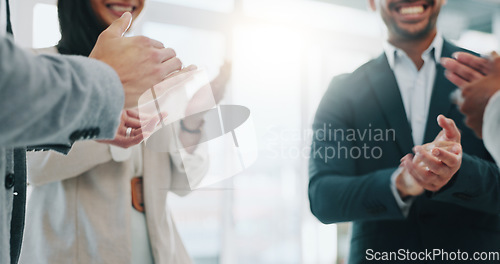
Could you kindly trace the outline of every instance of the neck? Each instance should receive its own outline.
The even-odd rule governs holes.
[[[419,70],[422,67],[424,62],[422,58],[423,53],[432,43],[437,34],[437,30],[435,29],[425,37],[418,39],[412,39],[397,37],[399,36],[390,35],[388,41],[390,43],[396,47],[404,51],[410,58],[414,63]]]

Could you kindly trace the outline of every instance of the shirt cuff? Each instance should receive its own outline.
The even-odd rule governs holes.
[[[112,145],[109,145],[109,149],[113,160],[116,162],[123,162],[127,160],[131,157],[132,152],[130,148],[127,149]]]
[[[407,217],[409,213],[410,208],[414,200],[414,197],[412,197],[405,199],[405,201],[401,198],[397,189],[396,184],[396,179],[398,175],[402,172],[403,168],[400,167],[392,174],[390,187],[392,192],[399,207],[404,217]]]
[[[486,147],[497,163],[500,167],[500,140],[498,137],[498,132],[500,129],[500,90],[491,97],[485,109],[483,120],[483,140]]]

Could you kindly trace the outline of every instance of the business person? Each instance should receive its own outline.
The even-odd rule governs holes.
[[[489,59],[478,57],[470,54],[458,52],[452,56],[456,59],[444,58],[442,62],[443,66],[447,69],[446,74],[447,78],[461,89],[462,98],[457,102],[460,110],[466,117],[466,124],[475,132],[477,136],[483,139],[486,147],[495,159],[498,165],[500,162],[500,137],[498,136],[500,132],[500,56],[494,51]]]
[[[449,57],[452,53],[463,50],[453,45],[441,37],[436,28],[436,22],[441,8],[447,1],[437,0],[418,1],[370,0],[370,6],[380,14],[388,30],[388,38],[382,55],[362,66],[352,73],[334,78],[320,104],[313,125],[314,133],[309,170],[310,177],[309,196],[312,213],[324,224],[352,221],[353,227],[349,258],[349,263],[365,263],[379,258],[381,252],[397,252],[401,249],[416,252],[438,249],[448,252],[465,251],[469,253],[476,251],[496,251],[500,240],[498,230],[500,219],[499,171],[483,144],[463,122],[463,116],[450,102],[449,95],[455,88],[444,76],[444,70],[438,63],[441,57]],[[408,175],[418,183],[407,184],[400,179]],[[414,146],[416,151],[415,157],[408,157]]]
[[[155,59],[172,51],[164,49],[158,42],[144,37],[130,38],[121,38],[122,34],[129,25],[130,14],[126,15],[102,34],[92,52],[93,60],[77,57],[53,56],[35,56],[16,46],[11,37],[8,1],[0,0],[0,82],[0,100],[2,107],[0,117],[0,181],[4,183],[0,191],[0,263],[17,263],[23,234],[24,222],[25,178],[24,147],[28,145],[46,145],[66,153],[73,141],[88,138],[114,138],[122,108],[135,106],[141,93],[161,80],[172,71],[172,63]]]
[[[163,134],[162,139],[155,134],[155,143],[165,144],[169,149],[169,153],[162,153],[146,148],[141,134],[135,135],[133,131],[141,123],[135,110],[124,111],[119,130],[124,131],[131,130],[131,134],[107,141],[88,141],[76,143],[66,157],[53,151],[28,153],[28,179],[33,188],[27,210],[27,224],[20,263],[138,263],[142,264],[155,263],[192,263],[185,249],[167,205],[168,194],[172,192],[183,196],[190,192],[187,171],[190,179],[204,177],[208,164],[206,151],[198,148],[183,150],[176,149],[176,141],[191,146],[196,145],[203,135],[203,120],[199,118],[184,119],[182,123],[174,125],[177,134],[158,132]],[[57,46],[37,51],[42,52],[88,55],[97,37],[116,17],[116,10],[130,9],[135,19],[144,8],[144,1],[118,0],[109,5],[101,1],[85,0],[58,0],[58,8],[61,31],[61,40]],[[230,72],[230,64],[221,68],[221,73],[211,84],[217,101],[221,100]],[[178,99],[179,107],[184,104]]]

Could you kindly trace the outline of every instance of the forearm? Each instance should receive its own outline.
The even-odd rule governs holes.
[[[172,172],[171,188],[173,192],[179,195],[186,195],[200,183],[206,175],[209,167],[208,149],[203,145],[196,148],[194,152],[190,153],[182,149],[178,151],[170,152],[170,157],[173,165]]]
[[[42,152],[28,152],[27,156],[28,170],[28,177],[30,184],[37,185],[42,185],[52,182],[59,181],[79,176],[80,175],[100,164],[110,161],[112,157],[109,149],[109,145],[96,142],[97,141],[82,141],[74,144],[67,156],[52,151]]]
[[[0,145],[12,147],[19,146],[51,144],[72,145],[71,134],[76,130],[82,130],[92,128],[99,128],[98,138],[113,138],[117,126],[124,99],[122,87],[119,79],[115,72],[108,66],[98,61],[76,56],[36,56],[15,46],[12,40],[8,38],[0,37],[0,55],[2,59],[0,63],[0,98],[3,110],[0,114]]]
[[[431,195],[432,199],[444,202],[452,203],[461,206],[474,210],[497,214],[500,212],[500,171],[494,162],[484,160],[464,153],[463,155],[461,168],[448,184],[439,191]]]
[[[403,214],[397,203],[393,193],[390,187],[391,181],[391,177],[396,168],[390,168],[363,175],[356,176],[352,175],[324,174],[315,175],[311,178],[309,186],[309,195],[311,210],[316,217],[323,223],[332,223],[349,221],[366,220],[391,219],[400,219],[404,218]]]

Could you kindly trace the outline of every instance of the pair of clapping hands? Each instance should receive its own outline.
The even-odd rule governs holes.
[[[396,186],[401,197],[417,196],[421,194],[426,190],[436,192],[446,185],[460,168],[462,160],[462,150],[460,142],[460,132],[453,120],[447,118],[440,114],[437,119],[438,124],[442,129],[433,142],[414,147],[413,150],[415,154],[408,154],[401,159],[401,171],[396,179]]]
[[[197,69],[193,64],[185,68],[173,49],[164,47],[161,42],[143,36],[127,37],[122,37],[130,26],[132,19],[131,13],[126,12],[122,17],[111,24],[99,37],[94,48],[88,57],[99,60],[111,66],[117,73],[122,83],[125,96],[125,102],[121,117],[121,121],[114,140],[103,140],[98,142],[110,144],[124,148],[130,147],[139,143],[150,136],[156,129],[161,120],[166,118],[167,113],[146,115],[142,112],[140,118],[137,106],[140,97],[149,89],[161,82],[170,81],[172,86],[186,78],[189,74]],[[214,80],[213,93],[217,103],[222,99],[226,84],[231,74],[231,64],[226,62],[221,68],[219,76]]]
[[[460,142],[460,133],[453,120],[440,115],[438,119],[438,123],[442,130],[433,142],[414,148],[415,155],[409,154],[401,159],[401,172],[396,179],[396,185],[401,197],[418,196],[426,190],[435,192],[441,190],[452,178],[461,166],[462,160],[462,150]],[[441,63],[446,70],[445,75],[451,82],[459,87],[458,97],[455,101],[461,112],[466,116],[465,122],[481,139],[484,112],[490,98],[500,90],[500,56],[494,51],[489,58],[478,57],[464,52],[453,53],[453,58],[442,58]]]

